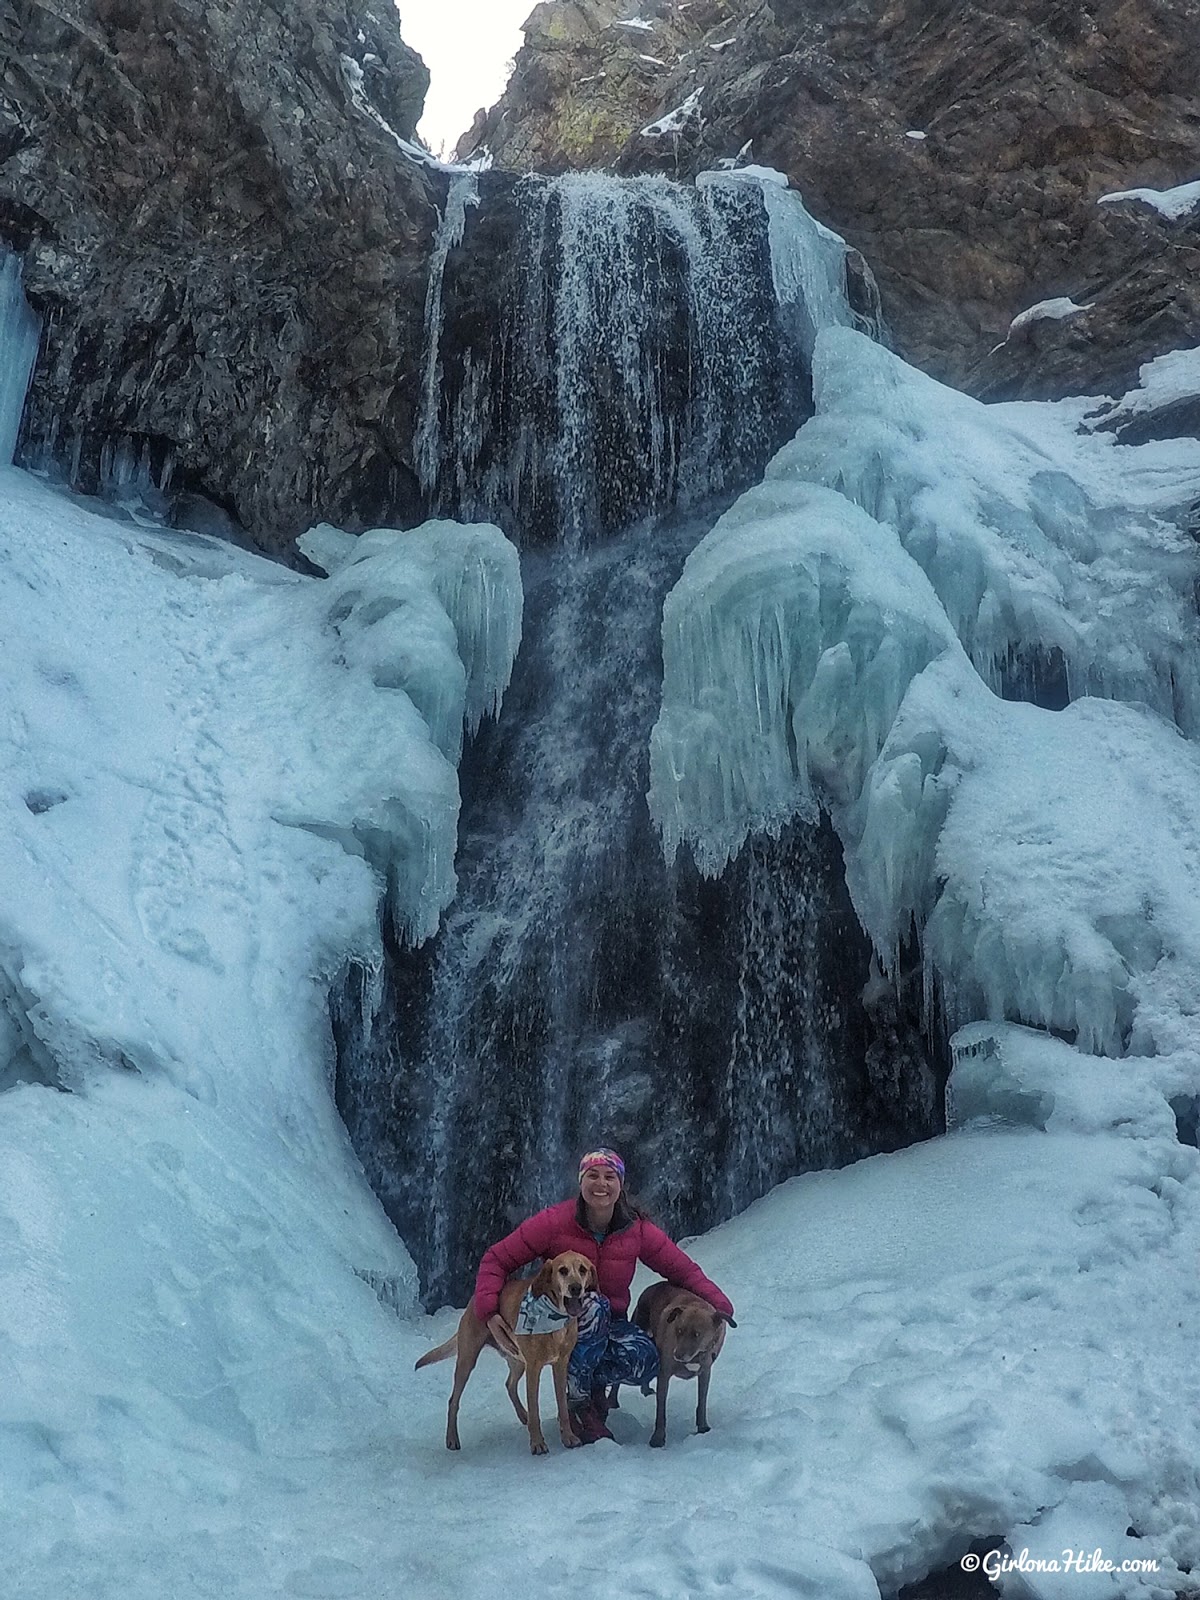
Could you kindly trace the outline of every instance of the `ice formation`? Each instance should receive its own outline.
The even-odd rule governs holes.
[[[835,327],[819,335],[814,359],[815,416],[770,463],[768,477],[821,484],[836,490],[897,532],[907,552],[925,571],[975,668],[991,687],[1038,699],[1050,679],[1065,678],[1065,693],[1144,701],[1193,735],[1200,731],[1200,630],[1193,597],[1200,556],[1181,524],[1180,509],[1200,491],[1200,459],[1181,445],[1173,454],[1116,447],[1108,436],[1080,437],[1077,426],[1089,403],[984,405],[927,377],[852,330]]]
[[[414,445],[415,460],[422,486],[427,492],[435,483],[440,463],[441,446],[438,415],[441,350],[444,317],[443,306],[444,272],[450,251],[461,244],[465,228],[467,208],[479,205],[478,179],[472,171],[451,177],[444,208],[435,237],[431,255],[424,313],[424,338],[422,392]]]
[[[670,854],[687,839],[704,871],[717,872],[749,833],[826,806],[842,837],[854,905],[886,969],[893,970],[914,927],[952,1023],[1005,1018],[1063,1032],[1089,1052],[1163,1055],[1193,1047],[1200,962],[1200,756],[1162,712],[1193,732],[1197,720],[1196,620],[1189,606],[1198,558],[1171,519],[1200,482],[1200,450],[1120,448],[1071,431],[1079,407],[983,407],[941,388],[856,334],[835,328],[817,339],[818,413],[692,554],[664,609],[664,706],[652,739],[650,804]],[[1063,652],[1071,685],[1127,695],[1134,704],[1083,698],[1059,712],[999,700],[981,677],[1032,643]]]
[[[848,303],[846,288],[846,245],[844,239],[811,216],[798,193],[789,187],[787,176],[772,169],[752,165],[730,169],[701,172],[696,179],[701,190],[716,184],[757,183],[767,214],[773,286],[783,325],[805,357],[810,359],[819,329],[837,325],[858,327],[858,319]]]
[[[663,610],[663,707],[651,745],[651,807],[670,857],[686,839],[703,871],[717,874],[754,829],[776,830],[795,814],[815,819],[819,802],[848,807],[860,791],[913,676],[957,641],[927,579],[900,547],[893,533],[835,492],[775,477],[744,493],[691,555]]]
[[[459,759],[464,731],[474,732],[485,715],[496,715],[520,644],[523,596],[519,560],[515,547],[493,525],[434,520],[408,532],[379,527],[354,537],[323,525],[301,538],[301,549],[333,576],[328,587],[329,614],[342,638],[347,660],[367,667],[378,687],[403,688],[422,712],[436,745],[454,763]]]
[[[35,360],[40,336],[40,323],[29,307],[21,290],[21,258],[0,246],[0,467],[7,466],[13,459],[17,441],[25,396]]]
[[[941,979],[951,1025],[982,1018],[1017,1020],[1060,1032],[1088,1053],[1152,1056],[1196,1046],[1200,968],[1200,751],[1169,724],[1138,706],[1085,698],[1057,713],[997,700],[953,651],[914,678],[845,833],[848,879],[858,912],[891,968],[912,925],[920,929],[926,963]]]

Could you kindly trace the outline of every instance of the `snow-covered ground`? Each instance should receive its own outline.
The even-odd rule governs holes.
[[[1196,1010],[1197,756],[1163,712],[1195,727],[1191,551],[1170,517],[1200,473],[1194,442],[1127,448],[1075,431],[1087,405],[977,407],[839,327],[818,338],[818,415],[698,550],[667,614],[666,731],[656,747],[656,805],[715,862],[746,830],[823,799],[848,840],[855,899],[885,961],[906,913],[944,932],[942,975],[981,1019],[957,1035],[949,1135],[917,1148],[793,1180],[692,1247],[738,1308],[710,1398],[711,1435],[690,1433],[687,1389],[675,1385],[668,1448],[646,1449],[653,1402],[627,1393],[613,1443],[533,1460],[488,1356],[465,1394],[460,1455],[442,1445],[450,1368],[412,1369],[456,1318],[416,1311],[412,1265],[367,1189],[333,1109],[325,986],[342,961],[377,959],[376,906],[385,877],[405,925],[427,932],[452,893],[460,729],[496,707],[519,639],[520,583],[513,548],[489,527],[309,541],[330,578],[301,577],[205,537],[116,523],[13,469],[0,471],[0,614],[4,627],[0,979],[0,1593],[24,1600],[447,1596],[609,1589],[648,1600],[876,1600],[991,1534],[1044,1559],[1069,1550],[1158,1563],[1158,1575],[1008,1574],[1004,1596],[1098,1600],[1197,1592],[1179,1568],[1200,1568],[1200,1156],[1176,1131],[1194,1127],[1200,1087]],[[983,680],[1024,645],[1055,646],[1097,698],[1060,713],[1000,701]],[[1102,1056],[1000,1020],[1015,995],[1055,1028],[1064,995]],[[993,993],[985,980],[1015,950],[1025,964]]]
[[[399,1319],[314,1257],[305,1304],[285,1295],[273,1249],[223,1240],[225,1274],[238,1250],[255,1255],[262,1295],[281,1307],[275,1326],[248,1319],[244,1350],[212,1349],[208,1380],[252,1412],[252,1428],[196,1393],[156,1392],[152,1374],[93,1358],[87,1408],[46,1386],[23,1453],[5,1452],[8,1505],[20,1508],[0,1563],[5,1592],[35,1600],[227,1596],[475,1597],[559,1586],[566,1540],[573,1588],[585,1593],[611,1582],[645,1600],[737,1595],[740,1600],[871,1600],[936,1563],[958,1558],[971,1535],[1009,1533],[1015,1550],[1060,1556],[1065,1546],[1161,1563],[1157,1580],[1069,1577],[1056,1587],[1002,1592],[1095,1597],[1177,1593],[1175,1561],[1200,1562],[1200,1387],[1194,1358],[1200,1213],[1195,1154],[1164,1134],[1142,1137],[1118,1120],[1115,1132],[969,1128],[922,1147],[792,1181],[693,1248],[735,1300],[739,1321],[714,1374],[709,1436],[691,1433],[688,1390],[675,1385],[667,1449],[646,1448],[654,1403],[628,1391],[613,1427],[619,1442],[534,1460],[502,1389],[500,1362],[485,1356],[464,1398],[460,1455],[442,1445],[449,1367],[412,1372],[414,1358],[453,1329],[455,1314]],[[180,1324],[222,1286],[218,1263],[194,1283],[148,1240],[146,1322],[172,1301]],[[84,1225],[107,1258],[112,1213]],[[48,1351],[42,1368],[56,1389],[74,1375]],[[55,1167],[62,1163],[62,1125],[53,1130]],[[1052,1549],[1040,1550],[1041,1524],[1053,1531]]]

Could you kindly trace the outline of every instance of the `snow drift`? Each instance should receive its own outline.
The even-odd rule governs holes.
[[[515,553],[495,528],[376,531],[331,580],[303,577],[204,536],[117,523],[9,468],[0,473],[0,603],[6,647],[5,717],[0,725],[0,869],[6,889],[0,920],[0,1364],[5,1379],[0,1450],[10,1488],[59,1494],[87,1529],[204,1461],[256,1452],[283,1429],[293,1439],[374,1399],[375,1341],[395,1310],[416,1305],[415,1271],[364,1182],[332,1105],[327,986],[345,962],[379,960],[378,905],[387,882],[398,921],[416,938],[429,932],[452,893],[461,727],[499,703],[518,638],[521,592]]]

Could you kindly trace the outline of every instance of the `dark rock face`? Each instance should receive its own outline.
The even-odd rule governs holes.
[[[0,12],[0,234],[26,253],[25,290],[44,320],[43,347],[22,435],[22,460],[56,459],[83,489],[96,489],[118,454],[141,459],[154,478],[217,501],[266,547],[279,547],[318,516],[351,526],[417,513],[411,446],[428,242],[436,219],[436,193],[425,168],[402,153],[395,136],[411,140],[429,77],[403,40],[391,5],[375,17],[339,0],[291,0],[287,6],[168,0],[153,7],[130,0],[15,0]]]
[[[590,164],[684,176],[737,155],[785,170],[814,213],[844,233],[872,264],[900,353],[938,376],[994,398],[1119,391],[1133,381],[1140,361],[1200,339],[1200,219],[1169,221],[1141,203],[1097,206],[1100,195],[1136,187],[1169,188],[1200,176],[1200,118],[1196,114],[1194,61],[1200,57],[1200,10],[1188,0],[1102,0],[1087,7],[1037,0],[960,7],[945,0],[772,0],[663,0],[637,9],[652,31],[619,26],[631,9],[612,0],[549,0],[535,11],[506,96],[472,133],[505,166],[551,170]],[[1013,316],[1038,301],[1066,295],[1094,310],[998,350]],[[699,91],[700,97],[674,130],[655,136],[642,131]]]

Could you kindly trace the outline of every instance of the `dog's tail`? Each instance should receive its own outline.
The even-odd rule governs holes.
[[[415,1364],[414,1370],[419,1370],[428,1365],[433,1364],[448,1358],[456,1353],[457,1349],[457,1332],[441,1345],[423,1355]]]

